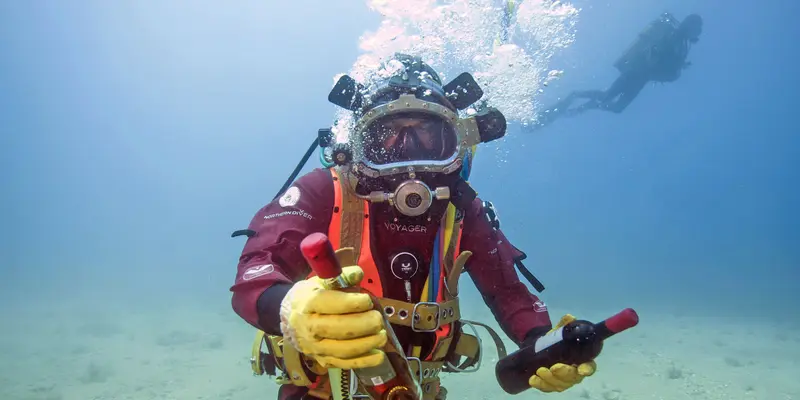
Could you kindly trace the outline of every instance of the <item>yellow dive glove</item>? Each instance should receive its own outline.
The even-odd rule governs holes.
[[[313,277],[296,283],[289,291],[282,302],[280,311],[281,329],[285,339],[301,353],[314,359],[324,368],[350,369],[377,366],[384,360],[385,354],[379,350],[387,341],[381,313],[373,308],[373,304],[368,294],[325,289],[320,278]],[[363,277],[363,270],[357,266],[343,267],[342,277],[351,285],[358,285]]]
[[[581,382],[585,377],[590,376],[595,373],[597,367],[595,362],[593,361],[575,366],[561,363],[557,363],[549,368],[539,368],[536,373],[529,380],[530,386],[543,392],[561,392]],[[563,316],[559,322],[550,332],[562,327],[575,320],[574,316],[568,314]]]

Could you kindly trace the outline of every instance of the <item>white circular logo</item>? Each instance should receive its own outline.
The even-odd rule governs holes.
[[[406,280],[410,280],[417,272],[419,268],[419,263],[417,257],[408,252],[401,252],[393,257],[390,262],[390,267],[391,271],[396,278]]]
[[[294,186],[289,188],[279,200],[279,204],[283,207],[289,207],[293,206],[297,204],[300,198],[300,192],[298,188]]]

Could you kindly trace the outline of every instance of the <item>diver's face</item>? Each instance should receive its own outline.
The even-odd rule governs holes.
[[[397,118],[383,124],[383,127],[388,133],[383,141],[383,148],[388,151],[393,148],[403,148],[422,153],[432,154],[437,146],[436,143],[441,135],[442,126],[440,122],[434,120],[430,120],[407,117]]]

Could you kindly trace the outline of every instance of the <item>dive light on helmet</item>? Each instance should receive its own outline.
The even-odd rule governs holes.
[[[325,148],[332,146],[334,142],[334,136],[331,128],[323,128],[318,130],[318,143],[320,147]]]
[[[341,166],[347,165],[351,163],[353,158],[352,151],[348,145],[344,143],[337,143],[332,146],[331,151],[331,159],[334,164]]]
[[[492,107],[489,107],[475,114],[472,118],[474,118],[477,124],[481,143],[486,143],[501,138],[505,135],[507,124],[506,119],[500,111]]]

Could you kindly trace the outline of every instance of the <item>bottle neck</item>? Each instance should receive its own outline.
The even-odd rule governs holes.
[[[600,340],[604,340],[612,336],[617,333],[608,328],[605,321],[594,324],[593,326],[596,337]]]

